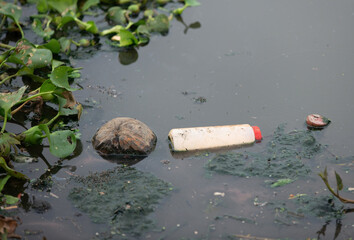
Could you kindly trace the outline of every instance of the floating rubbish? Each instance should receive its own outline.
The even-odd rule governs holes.
[[[182,151],[190,151],[210,149],[229,147],[245,145],[254,143],[256,141],[262,141],[262,135],[259,127],[255,126],[251,126],[248,124],[242,124],[240,125],[212,126],[206,127],[185,128],[173,129],[170,131],[168,136],[171,142],[172,150],[177,152]]]
[[[147,125],[136,119],[125,117],[119,117],[109,121],[100,128],[95,134],[92,139],[93,148],[103,157],[110,160],[119,159],[132,162],[140,160],[148,155],[154,149],[157,139],[156,135],[153,132]]]
[[[331,121],[327,118],[318,114],[309,114],[306,119],[306,123],[309,128],[322,128],[328,125]]]

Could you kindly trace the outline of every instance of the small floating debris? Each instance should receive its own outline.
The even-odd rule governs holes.
[[[328,125],[331,121],[327,118],[319,114],[309,114],[306,119],[306,123],[309,128],[316,128],[320,129],[323,128]]]

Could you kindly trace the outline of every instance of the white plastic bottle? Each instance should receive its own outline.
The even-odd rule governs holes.
[[[206,127],[185,128],[173,129],[170,131],[168,136],[171,142],[173,151],[189,151],[211,149],[215,148],[230,147],[251,144],[262,139],[261,130],[256,126],[251,126],[248,124],[242,124],[240,125],[212,126]]]

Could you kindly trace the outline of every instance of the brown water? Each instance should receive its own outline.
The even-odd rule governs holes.
[[[180,159],[173,157],[170,152],[167,139],[170,128],[248,123],[260,127],[265,138],[262,143],[249,147],[246,151],[259,151],[265,148],[267,141],[279,124],[287,122],[287,130],[305,129],[305,117],[311,113],[319,113],[331,119],[332,123],[326,129],[314,133],[318,142],[328,146],[328,151],[342,157],[354,157],[353,143],[354,133],[354,80],[354,28],[354,1],[267,1],[203,0],[201,6],[189,9],[183,13],[183,20],[188,25],[199,20],[201,28],[188,30],[186,34],[184,25],[174,19],[169,33],[166,37],[154,36],[148,45],[138,49],[139,56],[136,62],[129,65],[121,65],[118,60],[118,53],[105,46],[102,51],[87,59],[75,59],[76,66],[83,67],[82,73],[84,90],[75,92],[76,99],[85,104],[85,100],[94,101],[93,108],[86,108],[80,121],[82,153],[71,160],[63,160],[62,164],[77,167],[71,171],[65,167],[53,175],[54,184],[51,193],[28,189],[24,192],[50,203],[51,209],[41,215],[32,210],[20,212],[22,223],[16,231],[22,235],[24,230],[41,231],[40,235],[26,236],[27,239],[39,239],[41,235],[51,239],[90,239],[106,229],[104,225],[93,224],[85,214],[80,214],[66,198],[70,187],[65,180],[73,174],[86,175],[91,171],[99,171],[112,168],[117,165],[102,159],[93,150],[90,141],[96,130],[105,122],[116,117],[132,117],[143,121],[156,133],[158,140],[155,151],[147,158],[135,165],[137,169],[153,173],[157,177],[171,183],[175,189],[158,207],[152,217],[162,231],[143,234],[141,238],[158,239],[220,239],[229,235],[250,235],[259,237],[299,239],[316,238],[326,221],[313,217],[299,218],[296,224],[285,225],[274,222],[275,213],[264,207],[254,206],[255,197],[264,202],[277,200],[286,201],[289,195],[298,193],[321,194],[328,192],[317,174],[327,166],[332,180],[334,168],[341,175],[346,187],[354,187],[353,163],[344,168],[332,161],[320,159],[309,163],[313,170],[309,178],[301,179],[290,185],[274,189],[265,186],[263,178],[244,178],[220,175],[207,176],[204,165],[213,155]],[[338,239],[348,239],[354,236],[354,213],[349,213],[340,221],[341,227]],[[40,162],[26,166],[15,166],[34,178],[44,173],[45,163]],[[333,219],[328,224],[324,235],[320,235],[319,239],[333,239],[340,225]],[[214,219],[225,215],[255,219],[256,224],[230,218]],[[53,166],[56,162],[45,149],[43,154]],[[113,94],[102,93],[103,88],[114,89]],[[342,193],[349,198],[354,199],[354,192]],[[195,103],[200,96],[207,100],[203,103]],[[224,197],[216,195],[224,192]]]

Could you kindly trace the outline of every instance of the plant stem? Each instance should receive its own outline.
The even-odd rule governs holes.
[[[77,42],[71,39],[71,42],[78,47],[82,46]]]
[[[320,176],[324,182],[330,192],[337,198],[342,202],[345,203],[349,203],[354,204],[354,200],[349,199],[341,197],[339,194],[340,193],[337,193],[333,190],[329,184],[327,179],[320,175]]]
[[[0,24],[0,31],[4,25],[6,20],[6,16],[4,15]]]
[[[46,123],[47,126],[50,126],[60,115],[59,111],[56,116],[52,118],[49,122]]]
[[[22,40],[24,37],[24,31],[23,33],[22,27],[21,27],[19,22],[15,21],[17,26],[18,26],[19,29],[21,34],[21,35]]]
[[[4,120],[3,125],[1,131],[1,133],[4,133],[6,126],[8,116],[8,112],[5,112],[4,115]]]
[[[51,94],[55,92],[53,91],[47,91],[49,92],[44,92],[33,95],[25,99],[23,99],[17,102],[16,104],[21,104],[30,100],[39,96],[45,95],[47,94]]]
[[[2,48],[11,49],[15,48],[13,46],[2,43],[0,43],[0,47]]]
[[[0,83],[0,85],[1,85],[7,81],[8,80],[12,78],[17,76],[17,72],[16,74],[11,75],[3,79]]]

